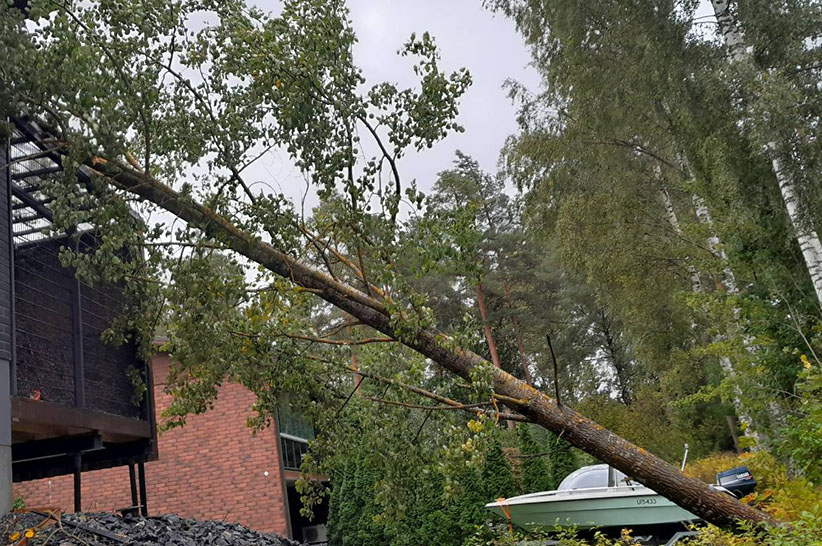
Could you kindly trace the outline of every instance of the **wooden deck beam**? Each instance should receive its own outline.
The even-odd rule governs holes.
[[[18,432],[44,438],[66,435],[80,434],[96,430],[106,442],[120,442],[152,437],[151,424],[146,421],[113,415],[81,408],[66,406],[49,402],[17,397],[11,397],[11,408],[12,434]]]

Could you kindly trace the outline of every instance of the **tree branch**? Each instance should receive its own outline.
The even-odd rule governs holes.
[[[410,409],[433,410],[475,410],[490,405],[490,402],[477,403],[471,404],[445,405],[428,405],[407,403],[398,401],[369,396],[364,396],[364,398],[373,401],[384,404],[397,406]]]
[[[308,336],[289,334],[280,334],[283,336],[292,339],[302,340],[331,345],[348,346],[353,346],[364,345],[374,343],[394,343],[397,341],[392,338],[368,338],[357,340],[333,340]]]

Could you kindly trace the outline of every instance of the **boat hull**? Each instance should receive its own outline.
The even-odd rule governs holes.
[[[492,511],[507,518],[509,513],[512,523],[527,529],[553,528],[557,526],[573,526],[581,529],[597,527],[633,527],[669,524],[698,519],[695,515],[681,508],[667,499],[646,488],[641,488],[645,490],[631,491],[615,495],[613,491],[594,492],[587,494],[538,496],[530,498],[514,498],[485,505]]]

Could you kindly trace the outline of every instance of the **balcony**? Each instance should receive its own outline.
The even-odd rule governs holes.
[[[106,344],[100,337],[121,312],[126,302],[122,286],[78,281],[73,270],[62,267],[58,257],[62,246],[89,250],[97,244],[98,231],[91,225],[76,226],[69,234],[52,233],[51,199],[43,189],[44,182],[62,171],[62,158],[54,144],[55,138],[30,120],[14,119],[10,136],[0,149],[0,171],[6,191],[0,191],[0,331],[0,359],[9,361],[10,422],[14,481],[20,481],[145,461],[156,457],[151,377],[146,363],[139,359],[135,343],[117,346]],[[91,191],[90,181],[85,172],[76,173],[85,191]],[[147,387],[142,397],[136,396],[135,378],[140,378]]]

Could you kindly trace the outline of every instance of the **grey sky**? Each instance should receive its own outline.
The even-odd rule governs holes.
[[[368,86],[385,80],[404,87],[415,85],[410,59],[399,57],[396,52],[414,31],[419,34],[426,31],[435,37],[441,53],[441,69],[449,72],[460,67],[468,67],[474,82],[461,102],[458,121],[465,129],[464,133],[451,135],[430,150],[406,156],[400,164],[403,181],[416,179],[420,188],[430,189],[438,172],[450,166],[457,149],[477,159],[484,169],[493,172],[505,138],[516,131],[515,109],[502,86],[506,78],[513,78],[533,88],[538,84],[538,76],[528,65],[530,59],[528,51],[511,20],[483,8],[480,0],[349,0],[352,20],[359,42],[355,49],[355,61],[363,69]],[[274,183],[277,190],[298,199],[306,184],[281,152],[263,158],[251,171],[252,178]],[[276,3],[258,2],[261,7],[269,6],[276,11]]]

